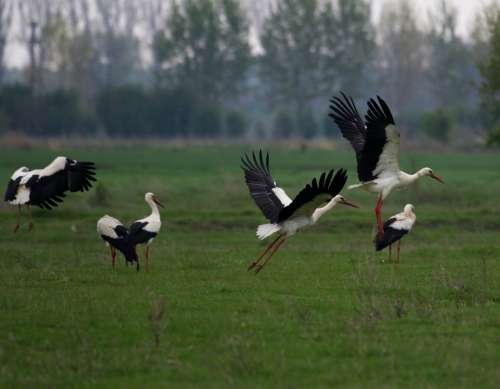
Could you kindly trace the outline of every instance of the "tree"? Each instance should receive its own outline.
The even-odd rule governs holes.
[[[477,65],[481,76],[481,83],[479,89],[481,101],[481,118],[486,129],[487,144],[500,146],[500,38],[500,7],[493,3],[487,7],[477,21],[474,35],[476,40],[476,45],[480,50],[479,60]]]
[[[275,105],[287,105],[291,111],[295,112],[298,121],[306,120],[314,111],[314,103],[319,100],[323,101],[334,91],[344,87],[351,93],[356,93],[359,87],[364,81],[364,72],[370,61],[370,55],[374,46],[370,15],[370,7],[366,1],[342,0],[337,2],[313,0],[279,0],[263,23],[260,38],[263,50],[260,60],[261,76],[269,89],[269,100]],[[314,135],[309,132],[306,136]]]
[[[237,0],[208,0],[204,1],[186,0],[180,3],[172,0],[172,7],[164,29],[157,34],[154,41],[154,57],[158,70],[158,84],[162,86],[177,86],[184,85],[189,88],[198,90],[205,98],[220,101],[237,96],[248,68],[250,56],[250,49],[248,41],[248,24]]]
[[[298,112],[313,99],[324,93],[325,86],[322,77],[322,51],[325,47],[321,26],[325,22],[318,0],[280,0],[264,22],[260,38],[263,50],[261,58],[261,75],[264,81],[270,85],[271,98],[274,102],[290,105],[292,110]]]
[[[417,22],[416,13],[409,0],[403,0],[393,3],[385,2],[379,25],[380,39],[381,43],[379,47],[378,59],[380,79],[380,83],[383,93],[395,108],[396,113],[406,110],[419,89],[417,86],[423,81],[423,69],[425,57],[424,46],[424,35]]]
[[[12,20],[13,4],[10,0],[0,0],[0,84],[2,83],[5,69],[4,57],[5,53],[5,48],[9,37],[9,33]]]
[[[339,0],[336,8],[331,7],[329,2],[323,16],[324,20],[322,26],[325,43],[324,53],[326,57],[323,66],[323,73],[329,76],[324,78],[328,86],[334,85],[339,90],[343,90],[354,96],[359,95],[362,87],[366,87],[367,78],[366,73],[367,69],[372,66],[376,47],[375,40],[375,30],[371,20],[371,9],[369,3],[365,0]],[[329,95],[332,90],[327,90]]]
[[[108,87],[122,85],[133,81],[132,75],[137,68],[141,63],[139,45],[139,41],[135,34],[135,28],[139,22],[140,11],[140,4],[135,0],[95,0],[95,3],[98,17],[94,33],[96,44],[95,49],[98,54],[98,63],[100,67],[101,82],[104,87]]]
[[[447,0],[441,0],[437,11],[429,14],[429,18],[431,27],[427,37],[427,41],[430,46],[430,54],[427,74],[429,82],[430,88],[438,103],[442,106],[458,106],[467,102],[466,97],[469,96],[472,88],[470,54],[468,48],[456,33],[457,17],[458,13],[456,8],[452,7]]]

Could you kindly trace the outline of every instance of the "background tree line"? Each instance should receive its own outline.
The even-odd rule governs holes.
[[[492,144],[500,143],[500,110],[497,97],[500,86],[500,7],[493,1],[476,16],[470,40],[465,40],[457,34],[457,10],[443,0],[423,18],[418,16],[411,0],[385,2],[378,23],[374,23],[369,0],[276,0],[272,1],[200,0],[0,0],[0,131],[16,131],[39,136],[69,134],[123,136],[270,138],[339,136],[326,114],[328,98],[341,89],[352,95],[364,106],[364,100],[375,93],[384,96],[394,108],[400,125],[413,132],[414,139],[425,137],[440,143],[469,144],[472,139],[483,139]],[[8,43],[24,48],[29,60],[22,69],[6,68],[5,54]]]

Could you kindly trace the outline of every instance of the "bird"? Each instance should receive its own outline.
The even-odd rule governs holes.
[[[149,247],[161,229],[161,220],[158,206],[164,207],[162,203],[157,198],[154,193],[148,192],[144,197],[146,202],[151,208],[151,214],[144,218],[137,220],[131,224],[128,230],[129,238],[134,247],[139,244],[146,244],[145,253],[145,272],[149,270],[148,261],[149,263]],[[137,270],[139,270],[139,264],[137,261]]]
[[[63,200],[66,192],[88,191],[92,186],[92,182],[96,182],[95,173],[95,164],[92,162],[81,162],[62,156],[58,156],[50,164],[43,168],[31,170],[23,166],[16,170],[11,177],[8,183],[4,198],[9,204],[18,206],[18,210],[17,223],[13,232],[17,232],[20,226],[21,208],[23,205],[27,205],[29,216],[29,232],[33,227],[33,222],[30,206],[38,206],[41,208],[49,210],[59,205]]]
[[[382,205],[387,196],[395,189],[409,186],[423,176],[428,176],[444,184],[444,182],[430,167],[424,167],[413,174],[409,174],[401,170],[399,164],[400,142],[400,134],[395,125],[392,113],[384,100],[379,95],[376,100],[372,97],[368,102],[368,111],[365,116],[365,123],[362,119],[352,98],[341,92],[341,97],[333,96],[330,101],[330,111],[329,115],[339,127],[342,134],[351,144],[356,154],[357,162],[357,172],[360,183],[348,186],[348,189],[360,188],[366,191],[377,193],[378,197],[375,209],[378,230],[378,234],[383,236],[384,232],[381,214]]]
[[[357,208],[358,206],[346,200],[340,193],[348,178],[346,170],[342,169],[337,170],[334,176],[334,170],[322,173],[319,179],[313,178],[312,182],[304,187],[293,200],[285,192],[276,182],[271,175],[269,165],[269,153],[266,153],[265,161],[261,149],[258,156],[252,151],[252,159],[246,154],[241,157],[241,166],[251,196],[256,204],[270,223],[259,225],[256,232],[258,239],[263,240],[274,234],[278,235],[267,247],[261,255],[247,267],[249,271],[255,268],[255,274],[259,273],[288,238],[304,227],[313,225],[327,212],[337,205],[341,204]]]
[[[115,268],[116,250],[120,251],[124,255],[127,264],[135,262],[138,267],[138,258],[135,246],[130,238],[128,229],[117,219],[109,215],[105,215],[99,219],[97,223],[97,232],[105,242],[106,246],[110,247],[111,251],[112,263],[113,270]]]
[[[392,245],[396,242],[398,242],[397,251],[397,261],[399,264],[400,256],[400,247],[402,238],[411,231],[416,220],[416,216],[414,212],[414,206],[411,204],[406,204],[404,208],[403,212],[394,215],[384,223],[384,235],[382,238],[380,235],[376,236],[374,242],[376,251],[380,251],[389,246],[389,261],[392,261]]]

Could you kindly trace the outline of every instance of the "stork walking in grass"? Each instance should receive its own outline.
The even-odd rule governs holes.
[[[131,262],[136,262],[136,268],[138,272],[140,267],[136,247],[139,244],[146,244],[145,255],[145,271],[149,271],[149,247],[161,229],[161,220],[158,206],[164,207],[153,193],[149,192],[145,194],[145,200],[151,209],[151,214],[145,218],[137,220],[131,224],[128,229],[117,219],[108,215],[103,216],[97,223],[97,231],[101,237],[111,249],[112,263],[114,269],[115,265],[116,250],[120,251],[125,257],[127,264]]]
[[[59,205],[63,200],[66,192],[88,191],[92,186],[92,182],[96,181],[95,176],[95,164],[92,162],[81,162],[64,157],[56,157],[49,165],[44,168],[31,170],[26,167],[22,167],[16,170],[9,180],[4,198],[4,200],[10,204],[18,206],[18,212],[17,223],[14,230],[16,232],[20,227],[21,206],[27,205],[29,216],[29,230],[33,228],[33,223],[30,206],[33,205],[49,210]]]
[[[120,251],[124,256],[127,264],[136,262],[138,269],[138,258],[135,246],[130,238],[128,230],[119,220],[108,215],[105,215],[97,221],[97,230],[102,239],[105,241],[106,246],[110,247],[112,260],[112,267],[115,268],[116,254],[116,250]]]
[[[401,239],[411,231],[416,220],[416,216],[414,212],[414,206],[411,204],[407,204],[404,208],[403,212],[394,215],[384,223],[384,233],[383,237],[379,235],[375,237],[375,247],[378,252],[389,246],[389,261],[392,261],[392,245],[397,241],[397,258],[396,262],[400,262],[400,253]]]
[[[149,247],[161,229],[161,220],[158,206],[164,207],[162,203],[157,198],[154,193],[149,192],[145,194],[145,200],[151,209],[151,214],[144,218],[137,220],[133,223],[131,225],[129,229],[129,238],[135,247],[137,244],[146,244],[145,253],[145,271],[149,271]]]
[[[257,158],[254,152],[251,159],[247,154],[241,160],[246,182],[252,197],[259,208],[270,223],[259,225],[256,233],[258,238],[262,240],[274,234],[278,235],[255,261],[250,264],[248,271],[256,267],[256,273],[260,272],[274,254],[283,244],[287,238],[295,234],[298,230],[314,224],[327,212],[337,205],[341,204],[357,208],[357,206],[349,202],[339,194],[347,181],[347,175],[345,169],[338,169],[334,176],[334,170],[321,174],[319,180],[314,179],[292,200],[282,188],[278,187],[270,172],[269,163],[269,154],[266,154],[265,161],[261,150]]]
[[[348,189],[360,188],[370,192],[378,193],[378,198],[375,209],[378,231],[379,235],[384,236],[384,227],[382,223],[381,210],[384,201],[393,189],[409,186],[423,176],[428,176],[442,183],[442,179],[434,173],[432,169],[428,167],[423,168],[413,174],[409,174],[401,170],[399,166],[400,134],[396,126],[391,112],[385,101],[380,97],[368,100],[368,111],[365,116],[366,124],[360,116],[352,98],[341,92],[341,97],[335,96],[330,100],[330,115],[340,129],[344,137],[350,142],[356,153],[359,184],[351,185]]]

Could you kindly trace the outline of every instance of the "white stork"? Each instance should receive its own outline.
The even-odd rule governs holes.
[[[56,157],[49,165],[42,169],[38,169],[30,170],[26,167],[22,167],[16,170],[9,180],[4,198],[4,200],[10,204],[18,206],[18,217],[15,232],[19,229],[20,223],[21,206],[26,205],[28,209],[30,221],[28,230],[32,230],[33,224],[30,205],[38,206],[49,210],[59,205],[57,204],[62,202],[66,192],[86,191],[90,189],[95,178],[95,164],[92,162],[81,162],[64,157]]]
[[[163,205],[156,197],[153,193],[149,192],[145,194],[145,200],[151,209],[151,214],[145,218],[137,220],[133,223],[131,225],[129,229],[129,238],[134,246],[138,244],[146,244],[145,255],[145,271],[149,270],[148,266],[149,256],[149,247],[161,229],[161,223],[160,214],[158,206],[163,207]]]
[[[409,174],[399,169],[400,134],[396,127],[391,111],[383,99],[377,96],[378,102],[373,99],[368,100],[368,111],[365,116],[366,126],[361,118],[352,98],[341,92],[342,98],[335,96],[330,100],[330,115],[340,129],[344,137],[350,142],[356,153],[358,177],[361,183],[349,186],[348,189],[361,188],[367,191],[378,193],[379,195],[375,210],[379,235],[383,236],[384,230],[381,215],[381,210],[383,202],[393,189],[409,186],[423,176],[428,176],[442,183],[442,179],[434,173],[432,169],[428,167],[423,168],[413,174]]]
[[[256,154],[252,152],[253,162],[248,155],[241,159],[246,182],[252,198],[270,223],[259,225],[256,233],[257,237],[262,240],[278,232],[278,237],[272,241],[260,256],[247,268],[250,270],[256,267],[256,273],[260,272],[289,236],[294,235],[298,230],[316,223],[322,216],[336,205],[341,204],[357,208],[357,206],[347,201],[343,196],[339,195],[347,180],[347,175],[345,169],[340,169],[334,174],[334,170],[321,174],[320,179],[314,178],[310,184],[300,191],[293,201],[288,196],[282,188],[278,187],[271,175],[269,167],[269,156],[267,152],[265,162],[261,150],[257,159]],[[263,263],[260,263],[268,252],[270,253]]]
[[[138,259],[135,247],[130,238],[128,230],[119,220],[108,215],[105,215],[97,221],[97,230],[102,239],[105,241],[106,246],[110,247],[111,251],[113,270],[115,267],[116,250],[120,251],[124,256],[127,263],[132,262],[130,263],[136,262],[138,268]]]
[[[414,206],[411,204],[407,204],[404,208],[403,212],[394,215],[384,223],[384,233],[383,237],[379,235],[374,239],[375,247],[378,252],[389,246],[389,262],[392,258],[392,244],[398,241],[397,252],[397,261],[399,264],[401,239],[411,231],[416,220],[416,216],[414,212]]]

